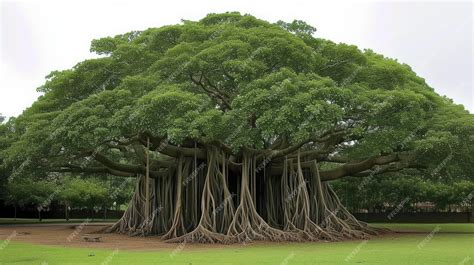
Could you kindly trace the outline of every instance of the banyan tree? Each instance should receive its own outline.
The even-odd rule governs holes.
[[[430,172],[449,154],[452,162],[468,164],[472,157],[472,117],[463,108],[438,95],[407,66],[369,50],[360,51],[357,47],[317,38],[316,29],[301,21],[271,23],[236,13],[210,14],[198,22],[183,20],[180,24],[138,31],[92,41],[91,50],[101,56],[83,61],[69,70],[52,72],[38,90],[44,94],[19,117],[9,122],[11,144],[5,149],[3,163],[14,172],[29,172],[46,177],[56,174],[111,175],[123,178],[135,178],[136,188],[125,214],[107,231],[139,235],[160,235],[169,242],[227,243],[254,240],[285,241],[328,241],[367,237],[379,232],[359,221],[345,208],[330,185],[331,181],[347,177],[362,178],[359,192],[363,192],[363,177],[381,177],[395,171],[406,174]],[[448,165],[437,171],[454,169]],[[457,150],[451,155],[444,150]]]

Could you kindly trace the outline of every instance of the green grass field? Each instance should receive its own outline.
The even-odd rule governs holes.
[[[282,264],[286,265],[297,264],[401,264],[405,265],[416,264],[427,264],[432,265],[441,264],[474,265],[474,233],[468,233],[473,231],[474,224],[441,224],[435,231],[439,229],[437,233],[430,233],[438,226],[434,224],[377,224],[376,226],[390,227],[394,229],[417,231],[421,233],[389,235],[372,239],[368,241],[351,241],[331,243],[301,243],[257,245],[236,245],[229,248],[219,249],[188,250],[186,245],[176,245],[176,249],[163,251],[118,251],[114,250],[54,247],[25,244],[12,241],[8,242],[0,242],[0,264],[126,264],[182,264],[186,265],[211,264]]]

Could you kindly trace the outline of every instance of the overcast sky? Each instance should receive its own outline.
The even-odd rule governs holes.
[[[177,0],[155,1],[47,1],[39,3],[32,1],[2,1],[0,29],[1,47],[0,92],[0,113],[7,116],[16,116],[33,103],[39,95],[35,89],[44,83],[44,78],[50,71],[70,68],[80,61],[95,56],[89,52],[90,41],[95,38],[120,34],[133,30],[143,30],[147,28],[179,23],[180,19],[197,20],[211,12],[239,11],[273,22],[280,20],[291,21],[295,19],[303,20],[317,28],[316,36],[347,43],[370,49],[408,64],[440,94],[448,96],[474,113],[473,70],[473,3],[446,1],[374,2],[320,1],[268,1],[246,0],[232,1],[202,0],[186,1]]]

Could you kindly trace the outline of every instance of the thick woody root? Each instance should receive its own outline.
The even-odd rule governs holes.
[[[277,229],[270,226],[250,207],[246,207],[245,204],[241,204],[236,211],[234,219],[229,228],[227,235],[227,243],[243,243],[256,240],[261,241],[274,241],[278,242],[285,241],[301,241],[297,233]]]
[[[234,212],[232,201],[232,197],[227,187],[226,178],[226,162],[223,158],[221,166],[219,164],[218,153],[214,151],[209,152],[207,171],[201,201],[201,217],[199,223],[193,231],[177,237],[175,233],[170,237],[168,232],[163,238],[166,242],[175,243],[181,242],[204,243],[223,243],[228,242],[227,237],[222,232],[227,226],[233,216]]]
[[[268,221],[261,216],[256,207],[256,160],[249,155],[243,155],[240,184],[236,187],[239,192],[237,209],[231,199],[236,195],[230,193],[228,181],[228,157],[215,150],[209,150],[205,170],[202,175],[191,183],[192,190],[184,186],[183,181],[190,173],[192,160],[179,158],[176,167],[169,178],[155,182],[151,194],[154,203],[149,204],[153,209],[157,204],[166,206],[164,211],[151,215],[148,219],[144,217],[145,207],[143,181],[138,181],[136,190],[127,210],[121,219],[106,231],[144,236],[151,234],[163,234],[162,239],[170,243],[245,243],[253,241],[338,241],[346,239],[365,239],[386,231],[371,228],[365,223],[357,220],[342,204],[328,183],[321,182],[317,164],[313,165],[310,176],[303,175],[299,154],[297,164],[291,161],[289,167],[285,164],[281,179],[277,176],[266,180],[266,199],[264,212]],[[199,207],[195,197],[201,198]],[[195,171],[197,163],[195,159],[194,166]]]
[[[228,242],[226,235],[219,233],[210,231],[201,225],[198,225],[194,230],[179,237],[169,239],[164,242],[171,243],[205,243],[209,244],[220,243],[224,243]]]
[[[139,193],[136,192],[129,205],[130,205],[120,220],[110,227],[105,229],[105,232],[114,232],[123,234],[127,234],[131,236],[142,236],[147,235],[151,233],[153,229],[154,217],[153,217],[148,220],[142,215],[141,209],[137,209],[137,205],[140,205],[139,197]]]
[[[176,185],[176,196],[174,204],[175,206],[175,210],[173,216],[173,221],[171,227],[162,237],[164,240],[178,237],[180,235],[186,233],[186,228],[185,230],[182,209],[182,205],[183,175],[186,176],[189,174],[189,167],[190,163],[185,163],[184,168],[183,167],[183,158],[181,155],[178,160],[178,167]]]
[[[341,239],[368,239],[372,233],[368,233],[370,228],[364,226],[355,219],[346,209],[340,202],[336,197],[332,197],[329,186],[325,182],[322,186],[322,193],[324,197],[324,202],[327,203],[323,206],[324,212],[324,218],[322,224],[326,229],[330,231],[334,231],[337,236]]]
[[[298,241],[298,235],[292,232],[283,231],[272,227],[257,213],[249,188],[249,163],[250,159],[245,156],[242,165],[241,196],[239,205],[235,213],[234,217],[227,233],[229,242],[247,242],[255,240],[280,241]],[[254,170],[251,174],[255,174]]]
[[[131,236],[144,236],[162,233],[166,228],[162,223],[161,225],[159,218],[162,218],[163,213],[162,211],[162,207],[157,207],[156,204],[150,204],[150,215],[147,219],[144,214],[146,205],[145,200],[145,196],[143,196],[145,186],[143,178],[138,180],[134,193],[129,203],[129,206],[122,217],[113,225],[104,229],[103,232],[127,234]],[[151,200],[156,200],[157,195],[153,184],[150,190]]]
[[[369,238],[369,234],[354,227],[352,221],[348,222],[338,216],[338,213],[344,213],[345,209],[338,199],[331,197],[332,194],[328,187],[327,183],[322,183],[321,180],[317,163],[315,162],[312,167],[311,175],[315,192],[315,197],[317,200],[317,204],[320,222],[318,224],[331,236],[331,240],[356,239],[365,239]]]
[[[293,171],[293,166],[290,162],[290,168],[291,174],[288,174],[288,166],[285,158],[285,161],[282,178],[282,189],[287,191],[292,190],[291,194],[283,201],[285,222],[284,230],[296,233],[301,241],[333,241],[338,239],[326,231],[310,219],[310,199],[306,181],[305,180],[301,166],[300,155],[298,151],[297,162],[297,166],[295,171]]]
[[[305,224],[301,226],[296,226],[292,223],[288,224],[283,230],[291,233],[297,236],[297,241],[305,242],[308,241],[337,241],[338,239],[330,233],[318,225],[308,218],[305,218]]]
[[[321,224],[321,226],[334,238],[332,239],[337,241],[345,239],[368,239],[370,235],[360,230],[354,229],[352,226],[341,219],[334,213],[328,210],[325,215],[326,216]]]
[[[329,184],[325,183],[323,186],[327,192],[328,201],[330,202],[330,207],[333,212],[336,212],[336,215],[341,219],[349,226],[354,230],[360,231],[366,234],[366,236],[371,235],[377,235],[389,232],[391,231],[389,229],[369,227],[367,223],[357,220],[344,206],[341,202],[337,195]]]

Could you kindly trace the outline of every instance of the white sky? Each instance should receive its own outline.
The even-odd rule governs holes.
[[[249,0],[231,1],[205,0],[185,1],[179,0],[151,1],[42,1],[0,1],[0,38],[1,43],[0,94],[0,113],[6,116],[17,116],[39,96],[35,89],[44,83],[44,78],[50,71],[70,68],[80,61],[95,56],[88,51],[92,39],[124,33],[133,30],[143,30],[147,28],[179,23],[180,19],[197,20],[212,12],[239,11],[273,22],[280,20],[291,21],[295,19],[303,20],[317,28],[316,36],[356,45],[360,48],[368,48],[408,64],[440,94],[448,96],[474,113],[473,70],[473,3],[448,1],[428,2],[423,1],[397,2],[299,1],[265,1]]]

